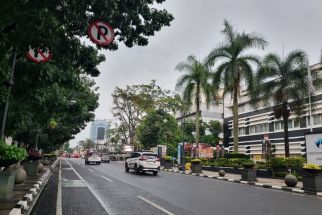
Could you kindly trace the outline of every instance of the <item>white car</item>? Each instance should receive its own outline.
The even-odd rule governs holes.
[[[93,152],[91,152],[85,155],[85,164],[89,164],[92,163],[100,165],[102,161],[101,162],[101,158],[97,153]]]
[[[125,171],[128,172],[129,172],[130,169],[133,169],[135,173],[146,172],[151,172],[154,174],[152,175],[157,175],[160,170],[160,160],[155,153],[151,152],[135,152],[126,160],[125,165]]]

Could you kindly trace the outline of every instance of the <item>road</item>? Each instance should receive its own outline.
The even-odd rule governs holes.
[[[248,185],[232,183],[225,181],[166,172],[161,172],[157,177],[150,174],[145,174],[137,175],[132,172],[125,173],[123,163],[116,162],[112,162],[108,164],[94,165],[85,165],[84,160],[78,159],[67,159],[63,162],[62,171],[62,181],[66,181],[62,188],[62,214],[76,214],[80,215],[84,214],[108,214],[112,215],[119,214],[136,215],[153,214],[165,214],[188,215],[192,214],[201,215],[227,214],[246,215],[285,215],[289,214],[296,215],[311,214],[318,215],[322,214],[322,199],[310,196],[269,189]],[[85,186],[73,186],[69,179],[76,181]],[[69,189],[74,189],[76,193],[71,194]],[[88,213],[88,211],[97,211],[94,213]],[[83,189],[84,194],[78,190]],[[85,196],[77,196],[82,193]]]

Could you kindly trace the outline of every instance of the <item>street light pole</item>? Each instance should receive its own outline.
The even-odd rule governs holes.
[[[10,95],[12,86],[11,85],[13,84],[13,80],[15,68],[17,54],[16,49],[13,49],[13,59],[11,73],[10,80],[8,84],[8,93],[7,98],[4,109],[3,114],[1,125],[0,135],[0,139],[3,140],[4,140],[4,135],[6,120],[8,111]]]
[[[314,131],[313,130],[312,125],[312,112],[311,97],[311,91],[313,91],[313,89],[312,78],[310,68],[308,68],[308,78],[309,84],[308,82],[309,94],[309,116],[310,122],[309,120],[310,124],[310,132]]]

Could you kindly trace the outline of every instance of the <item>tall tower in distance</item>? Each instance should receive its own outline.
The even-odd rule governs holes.
[[[109,128],[110,130],[111,123],[112,122],[105,119],[101,120],[98,119],[91,123],[90,132],[90,139],[95,143],[97,143],[99,141],[105,141],[106,139],[106,132]]]

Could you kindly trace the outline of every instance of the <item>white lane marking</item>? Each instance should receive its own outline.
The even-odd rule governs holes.
[[[110,182],[111,182],[113,181],[103,176],[99,176],[106,180]]]
[[[137,197],[144,201],[155,207],[160,210],[169,215],[174,215],[176,214],[172,213],[158,205],[140,196]]]
[[[80,175],[68,161],[67,161],[71,166],[71,167],[77,176],[83,181],[86,186],[95,197],[101,205],[109,215],[114,215],[114,214],[106,205],[102,199],[98,196],[97,191],[96,193],[90,185],[89,187],[89,185]]]
[[[57,194],[56,209],[56,215],[62,215],[62,191],[61,193],[62,189],[61,173],[61,160],[59,160],[60,164],[59,169],[59,174],[58,189]]]
[[[92,172],[94,171],[91,169],[87,169]]]

